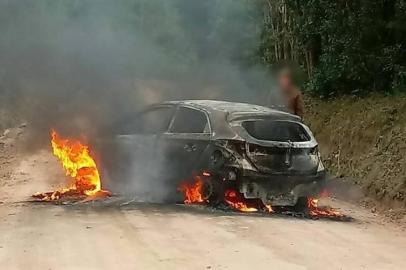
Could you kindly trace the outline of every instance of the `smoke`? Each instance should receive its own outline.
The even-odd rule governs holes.
[[[239,0],[123,0],[119,1],[101,0],[24,0],[20,1],[0,0],[0,106],[14,112],[28,121],[32,130],[31,145],[41,147],[48,143],[48,132],[52,127],[66,136],[80,136],[91,141],[100,136],[100,131],[115,133],[107,128],[129,113],[137,111],[147,104],[169,99],[220,99],[258,103],[264,103],[273,84],[266,69],[260,65],[257,53],[262,29],[261,1]]]
[[[3,103],[18,110],[38,129],[59,128],[68,132],[92,134],[95,127],[114,121],[127,112],[134,111],[146,104],[168,99],[193,98],[207,98],[254,102],[263,99],[270,84],[265,69],[254,65],[261,29],[261,11],[257,1],[239,0],[211,0],[207,1],[191,0],[167,0],[89,1],[38,0],[8,1],[2,0],[0,4],[1,35],[0,40],[0,96]]]

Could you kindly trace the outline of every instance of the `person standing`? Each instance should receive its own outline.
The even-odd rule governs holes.
[[[291,72],[288,70],[282,70],[278,76],[278,84],[280,91],[282,97],[281,97],[287,110],[291,113],[303,118],[304,114],[304,103],[301,91],[297,88],[293,80]]]

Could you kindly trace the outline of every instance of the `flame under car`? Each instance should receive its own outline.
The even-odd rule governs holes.
[[[309,128],[295,115],[261,106],[249,104],[207,100],[189,100],[185,101],[172,101],[154,105],[128,119],[121,125],[120,132],[114,140],[117,150],[120,167],[114,170],[121,173],[120,179],[129,174],[124,171],[134,167],[149,172],[162,180],[162,185],[177,187],[176,180],[187,180],[193,173],[207,172],[211,177],[204,177],[204,197],[209,201],[223,200],[225,190],[232,188],[238,191],[247,199],[259,199],[266,205],[281,206],[307,205],[307,198],[317,196],[324,187],[326,173],[319,154],[318,145]]]

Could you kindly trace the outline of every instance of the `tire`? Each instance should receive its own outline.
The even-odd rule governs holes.
[[[204,198],[208,200],[210,204],[215,205],[223,201],[224,199],[225,187],[225,183],[222,181],[214,177],[207,177],[204,181],[203,189],[202,193],[204,194]]]

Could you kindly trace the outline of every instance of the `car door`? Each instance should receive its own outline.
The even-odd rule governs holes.
[[[162,133],[167,131],[174,112],[174,106],[170,105],[162,105],[152,107],[140,113],[133,119],[128,121],[119,136],[116,136],[115,142],[118,148],[119,157],[119,161],[116,167],[119,177],[126,181],[134,181],[138,178],[146,178],[153,177],[156,172],[157,162],[155,155],[156,153],[156,145],[157,139]]]
[[[209,144],[211,133],[209,118],[205,112],[197,109],[184,106],[179,106],[176,111],[175,116],[169,128],[168,132],[162,134],[158,141],[159,148],[166,161],[166,172],[169,177],[175,180],[181,181],[189,178],[191,174],[200,170],[200,162],[203,154]]]

